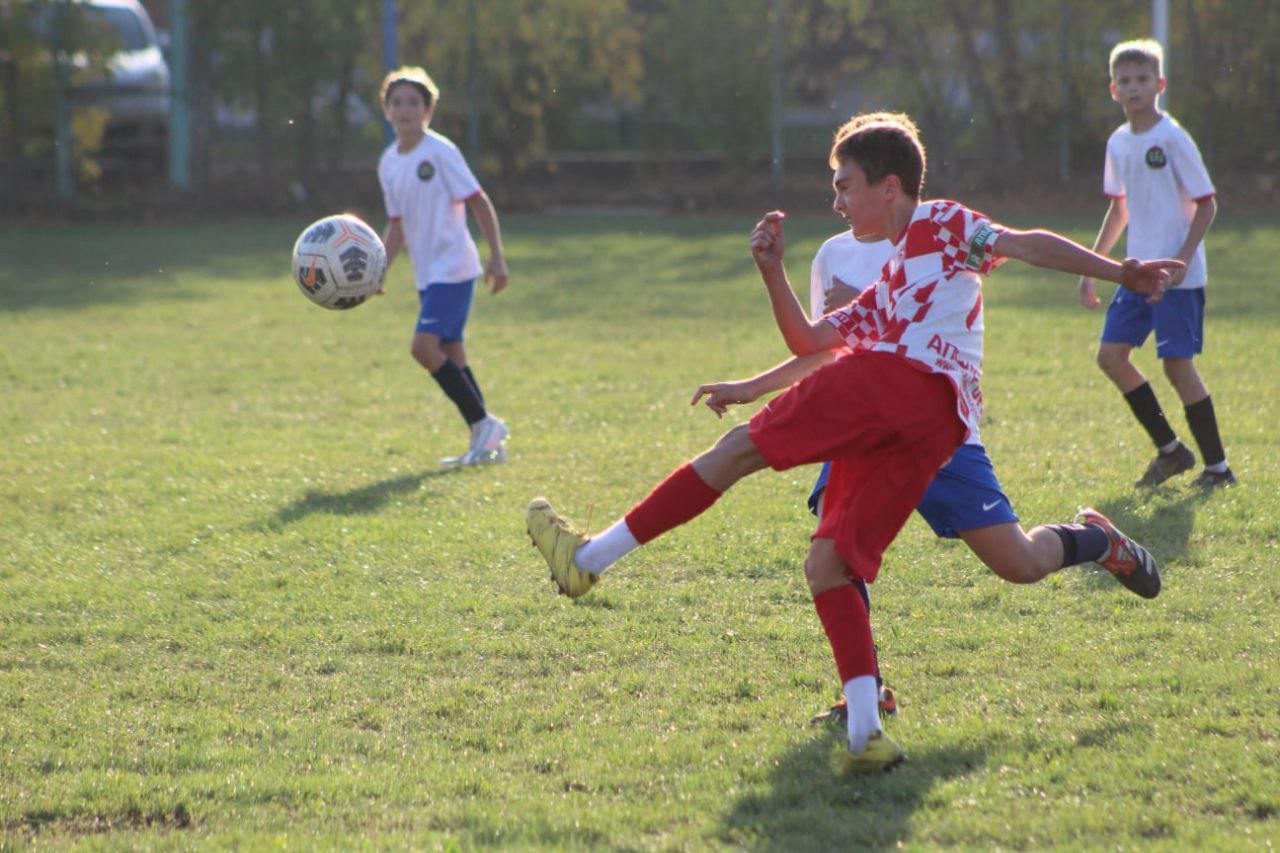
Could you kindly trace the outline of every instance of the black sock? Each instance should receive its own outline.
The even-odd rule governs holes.
[[[461,369],[452,360],[446,360],[443,366],[431,375],[457,408],[469,426],[485,418],[486,412],[483,404],[473,386],[469,383]]]
[[[1205,466],[1217,464],[1225,461],[1225,452],[1220,437],[1212,400],[1208,396],[1202,400],[1185,407],[1184,411],[1191,431],[1200,450]]]
[[[1149,382],[1144,382],[1142,385],[1123,395],[1136,418],[1147,432],[1157,448],[1162,448],[1176,440],[1176,436],[1160,406]]]
[[[1064,524],[1062,525],[1046,525],[1061,539],[1064,554],[1062,564],[1063,568],[1086,562],[1094,561],[1106,554],[1110,544],[1109,538],[1104,530],[1095,525]]]
[[[469,382],[482,405],[484,405],[484,399],[482,393],[471,369],[469,365],[461,368],[463,374]]]

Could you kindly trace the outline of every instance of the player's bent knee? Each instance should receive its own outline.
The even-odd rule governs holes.
[[[724,434],[713,449],[743,475],[755,472],[767,466],[767,463],[750,437],[749,424],[741,424],[734,427]]]
[[[1121,366],[1128,360],[1127,355],[1124,351],[1105,347],[1100,347],[1095,354],[1095,361],[1098,367],[1104,372],[1110,374]]]
[[[414,337],[410,347],[410,353],[416,361],[431,370],[437,369],[443,364],[447,357],[438,340],[429,336],[418,335]]]
[[[811,594],[816,596],[833,588],[850,582],[848,571],[842,563],[822,558],[811,550],[804,564],[805,575]]]

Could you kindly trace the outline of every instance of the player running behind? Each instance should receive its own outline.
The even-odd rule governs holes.
[[[955,202],[919,200],[926,159],[917,134],[900,122],[871,123],[837,139],[831,153],[837,209],[857,236],[892,236],[895,242],[885,275],[846,308],[811,323],[793,293],[781,264],[781,213],[770,214],[752,236],[752,253],[766,285],[776,323],[795,356],[808,356],[876,341],[824,365],[771,400],[745,424],[732,428],[710,449],[675,470],[629,512],[598,536],[589,538],[566,523],[543,497],[532,500],[526,511],[526,526],[561,592],[573,598],[587,593],[605,569],[636,548],[701,514],[741,478],[767,467],[781,470],[832,459],[824,512],[810,546],[805,570],[848,702],[847,751],[851,770],[881,770],[902,761],[903,751],[882,733],[877,707],[873,642],[867,610],[850,579],[875,580],[883,554],[941,466],[961,445],[981,415],[982,314],[979,279],[1005,257],[1015,257],[1036,265],[1114,281],[1158,299],[1177,260],[1114,262],[1051,232],[1010,230]]]
[[[1159,451],[1135,485],[1150,488],[1195,466],[1195,454],[1176,436],[1146,377],[1130,360],[1132,348],[1141,346],[1154,329],[1156,354],[1183,405],[1185,416],[1206,465],[1193,484],[1207,490],[1237,482],[1227,463],[1211,396],[1191,359],[1202,352],[1207,271],[1203,241],[1217,211],[1215,190],[1194,140],[1172,117],[1160,111],[1157,100],[1167,85],[1162,73],[1163,51],[1158,41],[1140,40],[1119,43],[1110,54],[1110,94],[1124,109],[1126,120],[1108,139],[1102,187],[1111,200],[1094,244],[1095,251],[1108,254],[1127,227],[1127,254],[1141,258],[1171,256],[1186,262],[1185,270],[1172,271],[1170,292],[1155,306],[1118,289],[1107,309],[1095,362],[1115,385]],[[1080,300],[1087,309],[1100,306],[1094,278],[1086,276],[1080,280]]]
[[[428,127],[439,99],[438,87],[421,67],[403,67],[388,73],[381,84],[380,101],[397,138],[382,153],[377,170],[388,220],[383,238],[389,265],[405,247],[412,259],[421,308],[411,346],[412,357],[426,369],[458,410],[471,430],[468,451],[444,462],[451,464],[469,465],[503,461],[506,457],[504,444],[509,434],[504,422],[487,411],[483,396],[468,362],[463,333],[473,299],[475,279],[482,274],[494,295],[507,287],[508,273],[496,210],[453,142]],[[490,247],[488,265],[482,267],[477,248],[467,228],[466,215],[469,209]]]

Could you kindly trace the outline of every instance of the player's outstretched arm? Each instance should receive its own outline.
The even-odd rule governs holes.
[[[722,418],[728,406],[753,402],[764,394],[784,389],[807,376],[815,370],[833,360],[834,354],[826,350],[806,356],[792,358],[751,379],[702,385],[695,391],[690,405],[697,405],[704,397],[706,406]]]
[[[1146,296],[1149,302],[1157,302],[1168,287],[1170,271],[1185,268],[1184,262],[1173,259],[1139,261],[1132,259],[1119,263],[1096,253],[1056,233],[1045,230],[1020,231],[1011,229],[1005,232],[996,243],[995,250],[998,254],[1024,261],[1032,265],[1120,283],[1125,288]]]

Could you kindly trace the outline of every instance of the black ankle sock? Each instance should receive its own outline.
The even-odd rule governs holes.
[[[470,384],[482,406],[484,405],[484,397],[471,369],[469,365],[461,368],[463,374]]]
[[[484,419],[486,412],[484,406],[475,389],[467,379],[462,370],[452,360],[446,360],[443,366],[431,375],[454,404],[469,425]]]
[[[1136,418],[1147,432],[1157,448],[1162,448],[1176,440],[1176,436],[1164,414],[1149,382],[1145,382],[1123,396]]]
[[[1199,402],[1186,406],[1184,410],[1192,434],[1200,450],[1203,461],[1206,466],[1214,465],[1225,461],[1225,453],[1221,440],[1211,397],[1207,397]]]
[[[1107,533],[1096,525],[1065,524],[1061,525],[1046,525],[1061,539],[1064,554],[1062,564],[1064,568],[1086,562],[1094,561],[1105,555],[1110,544]]]

